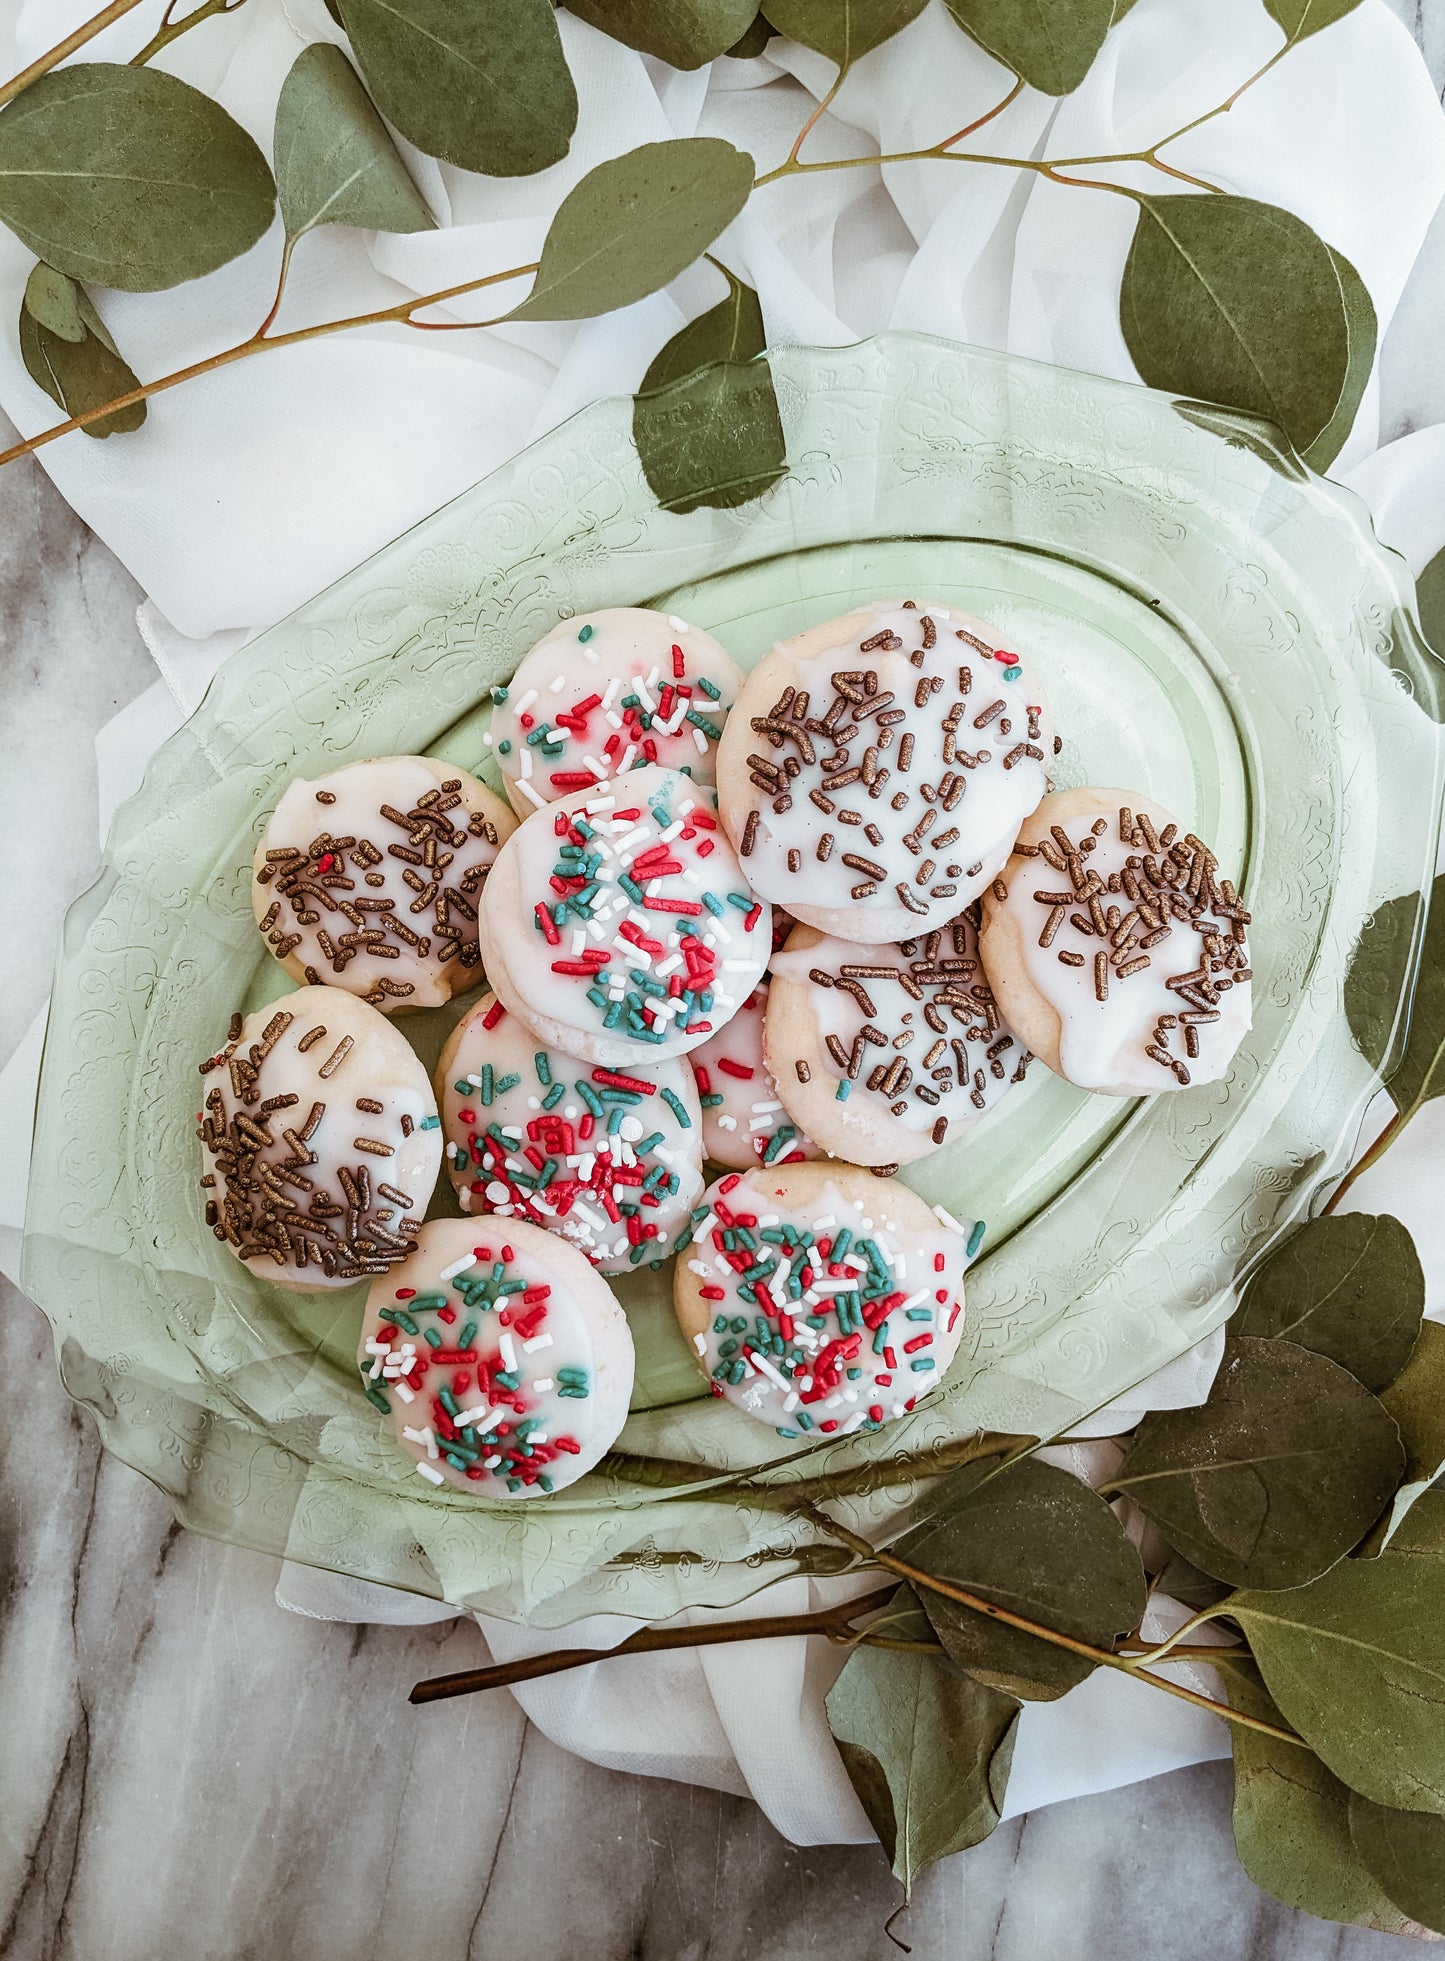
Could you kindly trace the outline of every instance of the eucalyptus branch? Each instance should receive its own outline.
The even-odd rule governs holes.
[[[188,14],[177,20],[173,18],[175,0],[169,0],[160,27],[150,41],[137,53],[130,58],[130,66],[143,66],[175,40],[206,19],[238,11],[246,0],[204,0]]]
[[[1396,1111],[1366,1152],[1345,1174],[1322,1209],[1320,1216],[1327,1216],[1333,1213],[1358,1178],[1378,1161],[1403,1130],[1407,1120],[1406,1113]]]
[[[758,1617],[708,1625],[673,1628],[645,1627],[612,1649],[569,1648],[478,1669],[431,1678],[415,1684],[408,1698],[412,1704],[428,1703],[551,1676],[618,1656],[693,1648],[817,1633],[844,1644],[853,1640],[852,1622],[887,1605],[897,1588],[894,1583],[872,1593],[829,1608],[802,1614]]]
[[[1016,79],[1012,88],[991,108],[943,141],[938,147],[942,151],[946,151],[954,144],[975,133],[1008,109],[1021,93],[1025,85],[1021,77]]]
[[[817,1508],[809,1508],[809,1515],[819,1528],[866,1560],[908,1582],[1046,1642],[1113,1669],[1240,1726],[1307,1748],[1304,1740],[1294,1732],[1255,1717],[1150,1672],[1141,1657],[1095,1646],[1026,1618],[940,1578],[884,1550],[878,1550]]]
[[[112,0],[108,5],[24,69],[0,85],[0,105],[10,102],[32,84],[86,44],[105,29],[140,4],[140,0]]]

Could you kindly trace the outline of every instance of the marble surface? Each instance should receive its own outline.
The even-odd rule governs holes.
[[[502,1696],[413,1710],[404,1695],[415,1678],[475,1664],[482,1643],[469,1623],[409,1629],[312,1623],[275,1606],[276,1562],[180,1532],[161,1496],[98,1448],[92,1424],[60,1390],[42,1317],[11,1285],[0,1288],[0,1908],[0,1958],[25,1961],[397,1961],[423,1950],[438,1961],[558,1961],[584,1951],[592,1961],[844,1961],[897,1954],[883,1930],[899,1894],[877,1849],[789,1847],[747,1800],[597,1769],[557,1750]],[[1370,1961],[1406,1951],[1391,1937],[1331,1926],[1282,1908],[1255,1890],[1232,1855],[1229,1766],[1212,1764],[1033,1813],[925,1876],[896,1931],[920,1961],[1082,1961],[1133,1953],[1164,1961],[1223,1955],[1261,1961]],[[45,996],[64,908],[97,868],[93,733],[155,675],[132,620],[139,589],[30,462],[0,473],[0,712],[8,764],[0,773],[0,820],[18,844],[0,876],[5,918],[28,920],[0,1000],[0,1062],[13,1050]],[[1380,356],[1382,440],[1445,418],[1438,322],[1445,299],[1445,213],[1439,217]],[[1422,45],[1438,86],[1445,86],[1445,8],[1436,0],[1388,0]]]

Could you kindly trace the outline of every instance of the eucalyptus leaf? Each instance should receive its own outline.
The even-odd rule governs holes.
[[[68,416],[80,415],[124,395],[140,385],[82,288],[65,275],[38,264],[27,282],[19,320],[19,346],[27,373]],[[86,434],[99,438],[138,429],[146,419],[147,404],[143,400],[83,425]],[[68,331],[58,331],[57,321]]]
[[[519,320],[571,320],[593,317],[631,304],[664,286],[700,256],[746,204],[755,175],[752,158],[719,138],[685,138],[644,145],[595,167],[564,198],[549,227],[531,294],[507,317]]]
[[[1326,247],[1335,274],[1346,327],[1348,356],[1340,395],[1329,423],[1303,451],[1304,460],[1313,468],[1324,473],[1341,451],[1350,434],[1373,367],[1378,341],[1378,322],[1371,296],[1353,265],[1332,247]]]
[[[1231,1327],[1236,1334],[1289,1340],[1331,1358],[1376,1394],[1386,1389],[1405,1366],[1419,1332],[1425,1305],[1425,1278],[1412,1237],[1402,1223],[1391,1215],[1345,1214],[1311,1219],[1275,1247],[1250,1277]]]
[[[1181,418],[1218,436],[1230,447],[1249,452],[1288,481],[1300,483],[1309,481],[1309,471],[1288,442],[1282,440],[1274,425],[1263,419],[1240,410],[1184,399],[1177,399],[1170,405]]]
[[[753,23],[757,0],[568,0],[568,11],[627,46],[656,57],[681,70],[693,70],[730,51]]]
[[[1331,25],[1355,10],[1361,0],[1265,0],[1266,10],[1284,31],[1288,47]]]
[[[1368,1544],[1372,1551],[1388,1545],[1412,1506],[1445,1471],[1445,1326],[1433,1321],[1422,1322],[1414,1349],[1403,1371],[1380,1398],[1398,1426],[1406,1452],[1405,1475],[1393,1498],[1390,1512]]]
[[[1421,896],[1417,893],[1389,901],[1369,918],[1353,953],[1344,988],[1344,1005],[1349,1026],[1364,1056],[1377,1068],[1385,1065],[1393,1022],[1416,952]],[[1405,1044],[1386,1085],[1403,1121],[1408,1121],[1422,1105],[1445,1091],[1445,875],[1435,878],[1419,948]]]
[[[1395,1933],[1408,1932],[1406,1920],[1380,1886],[1351,1841],[1349,1791],[1312,1751],[1234,1724],[1229,1726],[1234,1765],[1233,1831],[1239,1861],[1255,1884],[1285,1905],[1323,1918]],[[1222,1672],[1230,1707],[1277,1724],[1281,1716],[1254,1669],[1236,1664]]]
[[[769,364],[760,357],[765,343],[761,311],[756,292],[727,272],[729,291],[725,299],[675,334],[650,364],[633,405],[633,433],[648,485],[662,507],[684,513],[701,507],[730,508],[760,496],[786,473],[785,441]]]
[[[1441,549],[1426,565],[1416,582],[1416,602],[1419,621],[1425,637],[1436,654],[1445,660],[1445,549]]]
[[[1110,1489],[1127,1493],[1193,1565],[1233,1585],[1295,1587],[1323,1572],[1357,1544],[1391,1496],[1404,1467],[1404,1453],[1394,1422],[1378,1400],[1338,1364],[1291,1341],[1239,1337],[1230,1340],[1208,1399],[1202,1407],[1154,1412],[1141,1423]]]
[[[922,12],[928,0],[769,0],[767,16],[776,31],[826,56],[844,70],[873,49],[895,36]]]
[[[343,52],[329,43],[315,43],[301,51],[283,83],[277,106],[274,143],[274,164],[279,204],[289,243],[318,225],[343,225],[402,234],[432,227],[435,223],[385,124]]]
[[[1340,435],[1336,418],[1359,382],[1366,327],[1352,269],[1297,216],[1276,206],[1234,195],[1162,196],[1141,194],[1138,217],[1121,284],[1119,324],[1141,378],[1153,386],[1242,409],[1273,419],[1318,469],[1332,460],[1324,432]]]
[[[1173,1553],[1157,1576],[1157,1591],[1197,1610],[1216,1605],[1227,1596],[1230,1590],[1227,1586],[1204,1573],[1177,1553]]]
[[[826,1699],[829,1724],[848,1775],[907,1894],[919,1872],[936,1861],[984,1840],[1000,1821],[1020,1705],[932,1658],[862,1646],[855,1649]]]
[[[1031,86],[1056,97],[1069,93],[1082,83],[1116,15],[1115,0],[946,0],[947,8],[964,31]]]
[[[763,53],[776,31],[764,13],[758,12],[744,34],[724,52],[732,58],[742,60],[754,58]]]
[[[1355,1852],[1391,1902],[1415,1923],[1438,1933],[1445,1933],[1445,1819],[1434,1813],[1385,1807],[1354,1792],[1349,1802],[1349,1826]]]
[[[1139,1555],[1108,1505],[1075,1476],[1027,1456],[999,1471],[998,1460],[977,1462],[952,1474],[928,1495],[928,1517],[900,1540],[895,1552],[907,1562],[1034,1622],[1102,1648],[1138,1624],[1145,1608],[1146,1586]],[[1054,1699],[1085,1678],[1095,1663],[924,1589],[919,1596],[941,1642],[955,1663],[989,1686],[1030,1699]]]
[[[867,1622],[866,1634],[870,1637],[877,1635],[897,1640],[910,1640],[937,1645],[937,1637],[924,1609],[918,1593],[910,1583],[903,1582],[897,1588],[890,1602]],[[939,1649],[940,1656],[946,1666],[951,1668],[955,1665]]]
[[[340,0],[340,13],[370,95],[381,113],[411,142],[426,153],[471,170],[502,177],[533,174],[559,161],[567,152],[577,119],[577,93],[565,60],[551,0],[381,0]]]
[[[1342,1781],[1381,1804],[1445,1813],[1445,1495],[1431,1491],[1420,1498],[1400,1526],[1391,1547],[1375,1559],[1347,1559],[1305,1586],[1285,1591],[1246,1590],[1232,1595],[1224,1611],[1241,1626],[1271,1694],[1284,1716]]]
[[[49,265],[77,280],[133,291],[157,291],[209,273],[250,248],[267,230],[274,212],[274,186],[265,158],[247,133],[216,102],[163,70],[106,63],[76,63],[43,75],[0,115],[0,220]]]

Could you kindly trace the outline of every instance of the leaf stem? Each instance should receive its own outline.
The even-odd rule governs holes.
[[[110,4],[21,71],[0,86],[0,105],[7,103],[117,20],[121,18],[140,4],[140,0],[111,0]]]
[[[1396,1140],[1414,1112],[1413,1108],[1408,1111],[1395,1113],[1377,1137],[1369,1149],[1346,1173],[1323,1208],[1320,1216],[1330,1216],[1358,1178],[1384,1155],[1390,1144]]]
[[[143,66],[175,40],[205,19],[234,12],[245,4],[245,0],[205,0],[188,14],[178,20],[173,19],[175,0],[170,0],[163,16],[161,25],[151,40],[137,53],[130,58],[129,66]]]
[[[429,1703],[554,1675],[618,1656],[814,1634],[847,1643],[852,1637],[851,1622],[886,1605],[897,1589],[894,1583],[832,1608],[794,1615],[764,1616],[709,1625],[673,1628],[645,1627],[612,1649],[571,1648],[424,1680],[413,1687],[408,1698],[412,1704]]]
[[[975,133],[1004,112],[1019,96],[1025,85],[1021,77],[1016,79],[1012,88],[992,107],[983,114],[944,140],[937,146],[940,151],[946,151],[954,144]]]
[[[847,66],[841,67],[832,84],[820,100],[799,131],[786,160],[790,164],[796,163],[805,140],[818,122],[831,106],[848,72]]]
[[[1143,1659],[1095,1646],[1028,1619],[923,1570],[887,1551],[880,1551],[817,1508],[808,1507],[809,1516],[823,1530],[859,1555],[898,1577],[981,1614],[1101,1665],[1110,1667],[1210,1713],[1279,1740],[1308,1747],[1296,1733],[1252,1716],[1150,1672],[1143,1664]]]
[[[282,302],[296,239],[288,235],[284,243],[275,295],[269,311],[255,332],[254,339],[260,340],[265,337],[276,318]]]

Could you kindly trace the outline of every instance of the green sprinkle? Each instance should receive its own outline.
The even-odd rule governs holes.
[[[411,1316],[397,1309],[384,1308],[379,1311],[379,1317],[400,1327],[408,1334],[415,1335],[420,1332],[420,1326]]]
[[[564,1097],[566,1093],[566,1085],[560,1082],[555,1082],[549,1089],[546,1097],[542,1099],[542,1108],[548,1111],[552,1110]]]
[[[431,1115],[423,1118],[420,1127],[423,1130],[431,1130],[440,1127],[441,1120],[439,1116],[435,1115]]]
[[[504,755],[510,754],[512,749],[512,744],[509,738],[504,738],[501,742],[496,745],[499,754]]]
[[[577,636],[579,642],[585,643],[591,639],[593,635],[594,629],[591,624],[586,624],[579,629]]]
[[[491,690],[491,697],[494,703],[500,705],[508,700],[509,690],[506,685],[496,685]]]
[[[725,1100],[721,1093],[712,1093],[699,1099],[702,1109],[708,1109],[721,1106]]]
[[[716,701],[721,698],[721,691],[716,685],[706,678],[699,676],[696,683],[699,689],[711,700]]]
[[[927,1357],[916,1357],[911,1362],[910,1367],[915,1372],[932,1371],[936,1366],[934,1361]]]
[[[534,1068],[539,1082],[546,1087],[550,1087],[552,1083],[549,1058],[547,1051],[543,1050],[534,1054]]]
[[[371,1382],[367,1382],[363,1384],[366,1397],[383,1413],[389,1415],[391,1411],[391,1405],[386,1395]]]
[[[847,1101],[850,1094],[852,1085],[848,1079],[844,1078],[838,1084],[835,1094],[835,1101]]]
[[[1003,678],[1007,681],[1014,681],[1022,677],[1022,666],[1015,664],[1004,669]]]
[[[691,1120],[684,1106],[675,1093],[669,1088],[664,1087],[660,1090],[662,1098],[671,1110],[683,1128],[692,1128]]]
[[[433,1327],[428,1326],[423,1332],[423,1337],[433,1349],[442,1347],[442,1338],[439,1332]]]
[[[966,1248],[966,1255],[970,1260],[976,1255],[983,1241],[986,1230],[986,1221],[979,1220],[974,1223],[968,1238]]]

